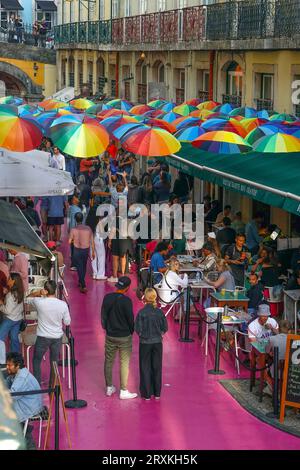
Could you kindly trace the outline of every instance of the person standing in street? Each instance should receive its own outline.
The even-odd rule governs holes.
[[[135,330],[140,339],[139,352],[140,382],[140,391],[142,398],[149,401],[153,394],[156,399],[160,399],[162,383],[162,354],[163,352],[162,337],[168,330],[168,326],[166,318],[161,309],[157,308],[157,293],[152,287],[145,290],[144,302],[146,306],[138,312],[135,323]]]
[[[96,258],[95,257],[95,249],[93,233],[90,227],[83,225],[83,214],[79,212],[75,214],[76,227],[71,229],[70,233],[69,244],[74,245],[73,258],[73,263],[77,270],[80,290],[81,293],[87,293],[86,283],[85,281],[87,266],[87,261],[89,256],[89,252],[91,248],[92,259]]]
[[[55,241],[58,246],[61,242],[61,227],[64,223],[64,216],[67,209],[67,200],[66,196],[56,195],[58,196],[51,196],[47,198],[48,203],[47,224],[49,228],[49,241]]]
[[[29,264],[28,257],[25,253],[14,251],[16,250],[9,250],[9,253],[14,256],[14,258],[10,268],[10,273],[19,273],[21,277],[23,282],[24,292],[26,293],[28,289],[29,283],[28,276]]]
[[[106,385],[106,395],[111,396],[116,392],[116,388],[112,382],[112,372],[115,359],[117,352],[119,352],[120,360],[120,399],[132,399],[137,397],[137,393],[130,393],[127,388],[128,377],[129,373],[129,366],[132,350],[132,336],[134,332],[134,324],[133,305],[131,299],[126,294],[130,288],[131,282],[130,278],[123,276],[118,281],[116,285],[116,292],[108,294],[104,297],[101,310],[101,320],[102,326],[106,333],[105,346],[105,357],[104,370]]]
[[[32,293],[25,301],[34,307],[37,312],[37,337],[34,349],[33,364],[33,373],[40,385],[41,383],[41,362],[46,352],[50,349],[50,373],[49,386],[52,386],[53,372],[52,363],[58,361],[62,343],[63,333],[63,324],[69,327],[71,320],[69,310],[67,303],[56,298],[56,290],[57,286],[55,281],[46,281],[44,288],[39,291]]]

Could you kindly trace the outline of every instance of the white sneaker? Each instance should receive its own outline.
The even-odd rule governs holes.
[[[121,390],[120,393],[120,399],[132,399],[137,397],[138,396],[137,393],[131,393],[127,390]]]
[[[113,283],[117,283],[118,282],[118,278],[115,278],[111,276],[111,277],[107,279],[108,282]]]
[[[97,278],[96,274],[93,274],[92,276],[93,280],[96,280]]]
[[[107,280],[107,276],[97,276],[96,279],[99,280]]]
[[[107,396],[111,396],[116,392],[116,388],[114,386],[110,386],[106,388],[106,394]]]

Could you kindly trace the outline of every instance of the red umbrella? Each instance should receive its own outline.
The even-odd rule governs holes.
[[[153,108],[147,105],[138,105],[131,108],[130,113],[136,115],[140,115],[144,114],[149,111],[153,111]],[[161,115],[161,112],[160,113]]]
[[[146,120],[146,124],[150,126],[157,127],[164,129],[173,134],[174,133],[176,132],[176,127],[170,123],[166,122],[161,119],[150,118],[152,119]]]

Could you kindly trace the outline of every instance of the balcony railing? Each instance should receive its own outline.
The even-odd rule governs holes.
[[[242,96],[238,95],[223,94],[223,101],[222,99],[223,104],[228,103],[234,106],[241,107],[242,100]]]
[[[273,100],[269,99],[265,99],[259,98],[260,99],[256,99],[256,107],[258,111],[262,110],[273,111],[274,107],[274,103]]]
[[[6,22],[1,22],[0,29],[0,42],[25,44],[31,46],[43,47],[50,48],[54,48],[54,44],[55,38],[53,29],[47,29],[43,35],[39,33],[35,34],[33,32],[33,25],[29,24],[23,24],[23,27],[17,31],[16,29],[11,29],[9,30]]]
[[[216,3],[206,6],[197,6],[180,9],[115,19],[111,21],[97,21],[73,23],[56,26],[55,31],[55,44],[83,43],[123,45],[156,44],[173,44],[179,42],[239,40],[253,39],[278,38],[284,37],[291,38],[300,33],[300,0],[231,0],[226,2]]]
[[[200,101],[207,101],[209,98],[209,92],[207,91],[199,91],[198,94],[198,98],[202,100]]]

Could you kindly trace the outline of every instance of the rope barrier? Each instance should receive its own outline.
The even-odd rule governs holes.
[[[210,325],[217,324],[218,320],[217,319],[211,322],[207,321],[203,315],[202,314],[202,313],[197,307],[193,297],[191,297],[193,305],[195,309],[199,315],[202,321],[207,324]]]

